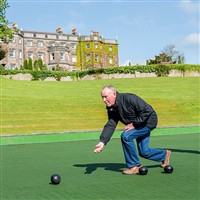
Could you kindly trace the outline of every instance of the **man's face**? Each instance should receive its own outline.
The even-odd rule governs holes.
[[[101,95],[103,100],[107,107],[109,107],[115,104],[116,100],[116,92],[113,91],[108,88],[106,88],[102,90]]]

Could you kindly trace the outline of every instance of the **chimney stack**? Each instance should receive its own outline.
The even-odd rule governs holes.
[[[18,24],[14,23],[12,24],[12,28],[16,30],[17,28],[18,30]]]
[[[91,31],[91,35],[94,36],[99,36],[99,32]]]
[[[77,34],[76,29],[77,28],[73,28],[72,30],[72,34],[75,35]]]
[[[56,29],[56,32],[60,34],[62,34],[62,28],[60,27]]]

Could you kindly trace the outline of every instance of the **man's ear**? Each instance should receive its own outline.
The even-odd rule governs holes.
[[[116,97],[117,94],[115,90],[114,95],[116,99]]]

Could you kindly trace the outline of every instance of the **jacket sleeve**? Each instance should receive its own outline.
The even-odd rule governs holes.
[[[115,112],[112,112],[108,111],[108,120],[104,127],[100,136],[100,141],[104,143],[106,145],[108,143],[112,136],[115,130],[118,123],[118,120],[116,114],[115,116]]]
[[[138,97],[137,99],[136,97],[136,99],[133,104],[134,104],[136,116],[133,122],[134,125],[140,125],[142,123],[147,122],[147,121],[149,118],[152,112],[154,112],[153,108],[142,99]]]

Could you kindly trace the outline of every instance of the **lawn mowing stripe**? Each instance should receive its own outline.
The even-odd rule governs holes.
[[[42,134],[22,135],[17,135],[1,136],[0,139],[0,145],[8,145],[19,144],[44,143],[55,142],[70,141],[87,140],[91,140],[95,139],[98,140],[100,133],[100,131],[93,131],[89,132],[78,132],[58,133],[47,134],[41,133]],[[186,127],[172,127],[158,128],[152,131],[152,136],[168,135],[173,134],[183,134],[200,133],[200,126],[190,126]],[[113,138],[119,138],[121,134],[122,130],[116,130],[113,136]]]

